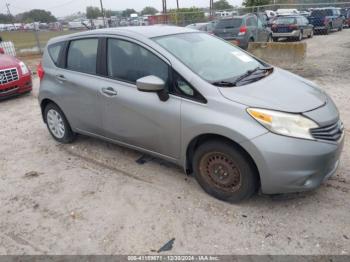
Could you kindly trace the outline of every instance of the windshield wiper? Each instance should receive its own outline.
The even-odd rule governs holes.
[[[258,71],[262,71],[266,72],[267,70],[269,71],[273,69],[273,67],[267,67],[259,68],[261,67],[256,67],[256,68],[246,71],[245,73],[241,75],[233,81],[228,81],[224,80],[220,81],[212,82],[213,85],[221,87],[233,87],[235,86],[244,79]],[[262,78],[261,74],[258,78]]]
[[[217,82],[212,82],[212,86],[213,85],[220,87],[232,87],[236,85],[232,82],[226,81],[215,81]]]

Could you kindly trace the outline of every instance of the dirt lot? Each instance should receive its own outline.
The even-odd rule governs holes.
[[[317,190],[309,193],[271,197],[258,195],[243,203],[235,205],[219,201],[205,194],[192,177],[186,177],[180,169],[162,161],[152,161],[140,166],[134,161],[142,155],[136,152],[94,139],[80,136],[73,145],[59,145],[51,138],[42,121],[36,97],[38,85],[37,79],[33,94],[0,102],[0,199],[1,203],[0,220],[0,254],[142,254],[147,253],[151,254],[171,238],[175,238],[173,249],[167,253],[178,254],[350,254],[350,148],[348,140],[342,156],[342,163],[337,174]],[[339,107],[346,127],[350,127],[350,29],[327,36],[317,36],[307,41],[309,51],[306,63],[297,73],[314,80],[332,96]]]

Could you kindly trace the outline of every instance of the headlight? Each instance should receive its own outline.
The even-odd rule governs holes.
[[[29,73],[29,69],[28,68],[25,64],[24,62],[20,61],[19,64],[20,67],[23,75],[24,75]]]
[[[274,133],[288,136],[293,137],[308,139],[314,139],[310,133],[310,129],[320,127],[315,122],[299,114],[286,113],[270,110],[254,108],[249,108],[247,111],[251,116],[269,130]]]

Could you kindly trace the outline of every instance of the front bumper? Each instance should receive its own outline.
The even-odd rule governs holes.
[[[299,37],[300,33],[300,30],[295,30],[291,32],[283,33],[273,32],[272,36],[278,38],[276,37],[281,38],[287,38],[292,37],[294,38]]]
[[[9,97],[29,92],[32,90],[32,79],[30,74],[23,76],[21,76],[19,80],[15,81],[2,85],[0,85],[0,99]]]
[[[337,143],[299,139],[278,135],[272,133],[268,133],[249,141],[247,141],[241,144],[251,155],[255,161],[260,174],[262,192],[268,194],[286,193],[306,191],[314,189],[320,186],[323,181],[333,175],[336,171],[339,164],[339,160],[344,144],[344,135]]]

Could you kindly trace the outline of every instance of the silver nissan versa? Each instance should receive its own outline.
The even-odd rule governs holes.
[[[190,29],[170,26],[144,26],[90,31],[56,38],[49,41],[38,71],[41,82],[39,100],[44,121],[54,139],[63,143],[72,142],[78,133],[99,138],[144,152],[181,165],[188,174],[192,173],[205,191],[219,199],[236,202],[249,197],[260,187],[263,193],[270,194],[303,191],[313,189],[336,172],[344,141],[344,129],[337,109],[331,98],[311,82],[279,68],[271,66],[236,47],[214,36]]]

